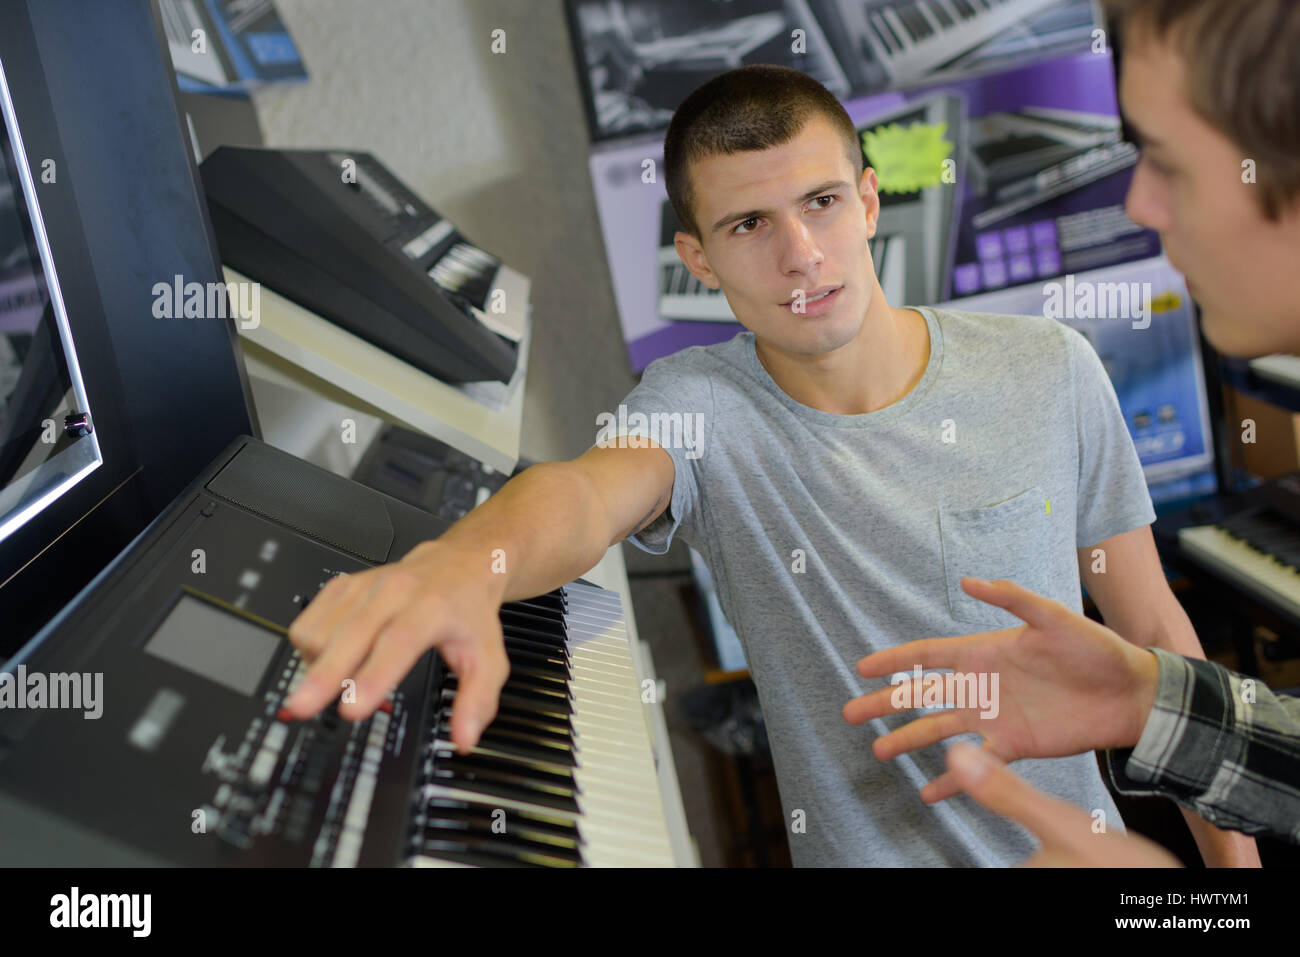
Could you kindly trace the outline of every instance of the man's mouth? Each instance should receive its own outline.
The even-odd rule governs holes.
[[[802,301],[805,307],[832,297],[842,289],[842,284],[833,286],[824,286],[810,292],[805,292]],[[786,308],[793,310],[794,306],[801,301],[796,297],[782,304]]]

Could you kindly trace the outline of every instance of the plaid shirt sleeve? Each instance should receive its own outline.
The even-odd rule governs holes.
[[[1136,747],[1105,752],[1108,769],[1116,790],[1128,795],[1158,795],[1168,797],[1220,828],[1276,836],[1300,844],[1300,698],[1274,694],[1257,679],[1248,678],[1213,663],[1151,648],[1159,661],[1159,679],[1153,708]]]

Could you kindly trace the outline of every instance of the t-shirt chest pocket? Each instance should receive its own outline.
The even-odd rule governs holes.
[[[1008,612],[972,598],[960,588],[962,577],[975,577],[990,580],[1007,579],[1038,593],[1046,592],[1051,584],[1048,525],[1051,519],[1045,494],[1038,485],[1001,502],[983,507],[958,509],[940,508],[939,517],[947,597],[951,614],[956,621],[992,630],[1012,627],[1023,623]]]

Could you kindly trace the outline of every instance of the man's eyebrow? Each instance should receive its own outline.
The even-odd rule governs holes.
[[[771,210],[751,210],[746,212],[737,212],[728,214],[717,221],[710,229],[711,234],[731,223],[770,214]],[[809,190],[799,198],[798,202],[803,202],[831,189],[846,188],[852,188],[852,184],[842,180],[826,181]]]

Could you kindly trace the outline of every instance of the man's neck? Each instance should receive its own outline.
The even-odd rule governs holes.
[[[928,323],[917,311],[890,307],[878,290],[859,335],[853,340],[832,353],[819,356],[800,356],[777,350],[756,340],[755,349],[760,362],[781,389],[803,405],[831,414],[850,415],[873,412],[899,401],[919,383],[928,364],[930,349]]]

